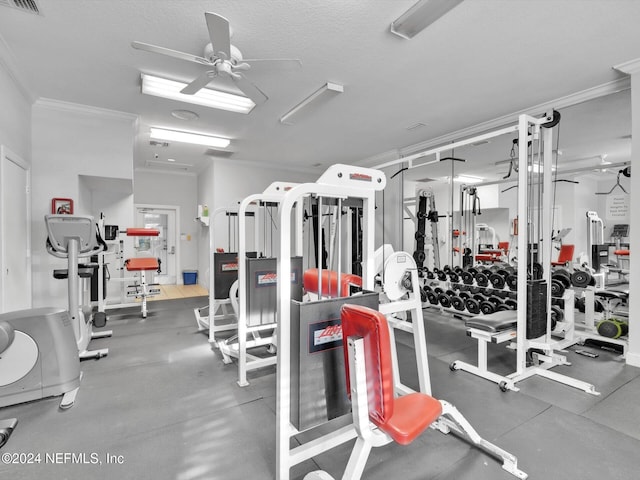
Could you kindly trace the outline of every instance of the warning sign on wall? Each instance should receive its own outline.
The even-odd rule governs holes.
[[[607,220],[619,220],[617,221],[629,220],[629,195],[607,195],[606,206],[607,213],[606,216]]]

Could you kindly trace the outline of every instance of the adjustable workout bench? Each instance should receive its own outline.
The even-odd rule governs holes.
[[[363,306],[343,305],[341,312],[343,334],[347,341],[343,343],[348,391],[351,397],[353,422],[357,433],[357,438],[342,479],[347,480],[359,480],[362,476],[371,448],[385,445],[394,441],[402,445],[408,445],[429,427],[436,429],[445,434],[452,432],[501,460],[503,469],[520,479],[526,479],[528,475],[517,468],[517,458],[481,437],[458,410],[446,401],[436,399],[424,393],[412,393],[395,398],[390,337],[386,318],[382,313]],[[325,471],[315,471],[304,476],[305,480],[334,480]]]
[[[142,299],[141,313],[143,318],[147,318],[147,297],[154,296],[160,293],[160,288],[150,288],[152,284],[147,283],[146,274],[147,271],[155,271],[160,274],[160,263],[159,259],[150,257],[136,257],[125,260],[125,266],[128,272],[140,272],[140,284],[135,284],[127,291],[127,295]],[[159,236],[160,231],[156,229],[136,228],[127,228],[126,233],[127,236]]]

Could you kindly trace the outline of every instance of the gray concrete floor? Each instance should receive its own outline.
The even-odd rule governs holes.
[[[222,364],[219,353],[210,349],[205,335],[197,332],[192,308],[206,304],[205,297],[150,303],[150,316],[144,321],[136,313],[113,315],[108,324],[115,336],[94,341],[91,346],[111,349],[107,358],[82,362],[84,377],[74,408],[59,411],[57,397],[0,409],[0,418],[18,417],[20,424],[1,453],[40,455],[41,463],[18,465],[0,464],[0,479],[149,479],[186,480],[223,479],[238,480],[275,478],[275,376],[273,367],[249,374],[250,386],[243,388],[236,386],[237,367]],[[466,336],[461,320],[425,311],[433,395],[451,402],[464,413],[480,434],[518,456],[521,468],[533,479],[636,479],[640,467],[640,370],[627,366],[612,352],[597,350],[598,358],[582,357],[568,349],[567,355],[574,365],[557,370],[595,384],[602,395],[595,397],[545,379],[535,378],[520,383],[521,391],[503,393],[492,383],[464,372],[451,372],[447,366],[454,359],[475,360],[475,341]],[[370,480],[384,479],[491,480],[513,478],[501,469],[499,463],[455,437],[430,430],[409,446],[390,445],[373,450],[363,477]],[[305,473],[320,467],[339,477],[350,453],[350,443],[293,468],[291,479],[301,479]],[[404,383],[414,384],[415,370],[410,338],[398,337]],[[491,368],[507,374],[515,361],[515,353],[494,344],[489,353]],[[51,462],[51,454],[85,454],[88,463]],[[91,464],[94,458],[103,463]]]

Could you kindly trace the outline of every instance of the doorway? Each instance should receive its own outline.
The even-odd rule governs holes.
[[[0,146],[0,303],[0,312],[7,312],[31,308],[31,249],[30,166],[21,158],[5,146]]]
[[[165,285],[173,285],[177,283],[177,267],[179,263],[179,243],[177,239],[177,227],[179,220],[179,207],[175,206],[136,204],[136,225],[145,228],[151,228],[159,230],[159,237],[134,237],[135,242],[134,247],[136,257],[152,257],[160,259],[160,273],[155,273],[153,282]]]

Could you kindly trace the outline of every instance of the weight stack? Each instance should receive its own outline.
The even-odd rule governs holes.
[[[527,324],[526,339],[532,339],[540,337],[546,333],[547,315],[546,307],[547,305],[547,283],[543,280],[529,280],[527,286]]]

